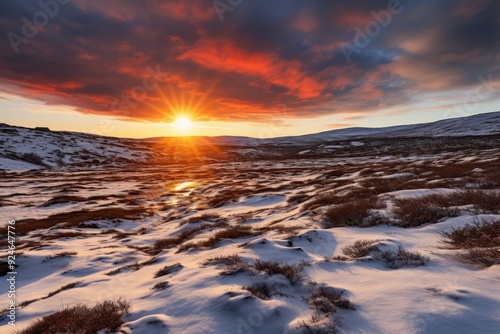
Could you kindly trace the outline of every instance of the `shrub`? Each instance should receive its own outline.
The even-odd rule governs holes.
[[[400,190],[409,189],[413,189],[426,188],[428,187],[425,181],[420,181],[418,182],[410,177],[401,177],[399,178],[372,178],[365,180],[361,182],[362,186],[366,188],[368,192],[377,195]]]
[[[78,254],[77,252],[65,251],[67,252],[60,252],[53,255],[47,256],[43,261],[43,262],[50,261],[57,258],[65,257],[69,257],[74,256]]]
[[[276,275],[280,274],[285,276],[289,280],[291,284],[295,284],[302,280],[301,273],[305,267],[309,265],[309,263],[302,261],[298,263],[294,264],[282,263],[275,261],[266,261],[258,259],[253,262],[252,266],[256,271],[260,272],[264,272],[270,275]]]
[[[316,208],[328,205],[339,204],[347,202],[351,199],[348,195],[344,196],[341,196],[333,192],[328,192],[320,194],[314,198],[303,205],[303,211],[316,209]]]
[[[211,225],[202,225],[193,228],[187,229],[183,231],[176,236],[157,240],[154,245],[154,248],[159,249],[166,249],[180,244],[191,238],[194,235],[199,232],[212,227]]]
[[[345,290],[339,290],[327,287],[319,287],[312,290],[311,296],[308,299],[308,303],[312,308],[321,313],[331,314],[336,312],[336,307],[353,310],[356,308],[354,306],[347,298],[343,297]]]
[[[157,272],[154,277],[156,278],[167,275],[182,269],[184,267],[179,263],[175,263],[175,264],[167,266],[166,266],[158,271]]]
[[[126,269],[133,269],[135,272],[143,267],[153,263],[157,260],[154,257],[152,258],[147,260],[143,262],[137,262],[127,265],[118,268],[110,271],[104,274],[109,276],[117,274]]]
[[[140,207],[130,208],[111,207],[93,210],[86,210],[67,212],[57,213],[46,218],[38,219],[27,219],[18,221],[16,225],[16,231],[22,235],[38,229],[46,229],[52,227],[57,224],[63,223],[63,227],[72,227],[87,221],[113,219],[137,219],[139,214],[149,213],[148,209]],[[0,229],[0,233],[4,233],[2,231],[7,229]]]
[[[287,201],[290,204],[298,204],[302,203],[306,201],[310,198],[310,196],[306,194],[295,194],[297,195],[293,195],[288,198]]]
[[[207,259],[202,262],[203,265],[217,264],[218,265],[227,265],[243,263],[241,258],[238,254],[234,254],[232,255],[222,255]]]
[[[34,302],[41,300],[47,299],[63,291],[71,289],[75,287],[82,282],[80,281],[76,281],[78,282],[69,283],[54,291],[50,292],[45,296],[40,298],[28,300],[24,301],[20,303],[19,304],[20,307],[25,307]]]
[[[39,206],[42,207],[46,207],[51,206],[56,204],[60,204],[74,202],[81,202],[86,201],[86,197],[67,195],[62,195],[60,196],[56,196],[52,198]]]
[[[431,224],[436,223],[441,219],[449,216],[453,214],[442,208],[432,205],[435,204],[425,198],[415,197],[410,197],[408,198],[396,199],[394,203],[398,206],[394,209],[394,213],[399,217],[399,222],[398,226],[406,228],[413,227],[417,227],[426,224]]]
[[[202,262],[203,265],[214,265],[212,264],[218,265],[221,270],[220,275],[235,275],[236,273],[249,270],[251,268],[247,264],[243,262],[240,256],[236,254],[231,255],[223,256],[217,256],[213,258],[209,258]]]
[[[475,209],[482,213],[490,213],[495,214],[500,212],[500,193],[496,191],[489,192],[482,190],[469,190],[471,189],[459,192],[455,195],[457,203],[454,205],[465,205],[469,204],[473,205]]]
[[[120,299],[116,301],[105,301],[90,308],[84,305],[80,305],[64,309],[60,311],[44,317],[33,322],[25,329],[16,333],[21,334],[59,333],[114,333],[124,322],[121,317],[129,315],[131,307],[130,303],[124,300]]]
[[[43,158],[39,155],[35,153],[23,153],[20,157],[22,160],[35,164],[43,166],[47,166],[46,165],[43,160]]]
[[[425,262],[429,260],[428,258],[424,257],[418,252],[413,252],[406,250],[403,246],[399,245],[397,249],[393,249],[386,251],[380,252],[375,255],[375,258],[379,260],[385,261],[390,268],[394,269],[398,269],[404,267],[409,267],[424,266]]]
[[[325,221],[324,226],[325,228],[346,227],[350,227],[354,226],[361,227],[369,227],[374,220],[366,219],[369,215],[369,210],[378,207],[378,197],[368,197],[370,198],[359,199],[333,207],[329,209],[324,213],[323,217]]]
[[[68,290],[73,288],[80,283],[82,282],[78,281],[76,282],[70,283],[66,285],[63,286],[57,290],[51,292],[45,297],[41,299],[46,299],[51,297],[63,291]]]
[[[482,190],[476,190],[468,189],[464,190],[442,195],[438,194],[429,195],[422,198],[423,201],[430,204],[445,207],[456,206],[473,205],[476,210],[482,213],[496,213],[500,211],[500,193],[494,191],[490,192]]]
[[[266,283],[262,283],[260,284],[255,284],[251,286],[247,287],[243,287],[244,289],[249,291],[252,295],[260,299],[266,300],[271,298],[272,294],[272,293],[267,284]]]
[[[454,227],[448,232],[446,231],[440,232],[442,237],[441,242],[455,249],[459,249],[496,247],[500,247],[500,220],[494,221],[476,221],[472,224],[468,224],[460,228]]]
[[[257,228],[258,232],[263,232],[276,231],[281,234],[296,234],[297,230],[305,228],[303,226],[295,225],[286,226],[284,225],[268,225],[270,226],[265,226]]]
[[[195,249],[206,247],[214,247],[220,240],[225,239],[234,239],[256,235],[258,233],[253,230],[251,226],[241,225],[238,225],[216,232],[215,235],[206,240],[201,241],[193,243],[185,244],[180,247],[179,248],[178,252],[186,251],[186,250],[194,248]]]
[[[500,248],[474,248],[468,249],[466,253],[461,256],[465,262],[476,264],[482,267],[489,267],[493,265],[497,265],[500,264]]]
[[[459,228],[453,227],[450,232],[440,232],[442,237],[441,242],[450,247],[456,249],[465,249],[467,252],[461,255],[462,259],[466,262],[479,265],[483,267],[488,267],[496,264],[500,264],[500,220],[492,221],[483,221],[476,221],[472,224],[468,224]]]
[[[154,285],[152,289],[157,290],[164,290],[169,287],[169,283],[166,281],[162,281],[164,282],[159,282]]]
[[[371,240],[358,240],[354,242],[354,244],[341,248],[344,255],[352,259],[355,259],[367,256],[370,252],[378,250],[378,247],[373,244],[381,240],[369,239]]]
[[[337,312],[337,308],[355,310],[354,306],[347,298],[343,297],[345,290],[339,290],[328,287],[320,287],[312,289],[310,296],[306,299],[310,306],[315,312],[315,314],[311,316],[311,320],[307,321],[303,320],[299,321],[297,329],[303,328],[306,333],[329,334],[336,333],[336,319],[332,316]]]
[[[213,208],[218,208],[232,202],[236,202],[242,196],[254,193],[254,189],[238,188],[232,188],[230,189],[226,189],[220,192],[214,197],[206,203],[207,206]]]
[[[396,207],[394,212],[400,219],[401,224],[398,226],[405,227],[416,227],[428,223],[435,223],[445,217],[459,216],[460,211],[455,207],[459,206],[472,205],[479,213],[498,213],[500,210],[500,194],[496,192],[489,192],[482,190],[469,190],[458,191],[446,194],[433,194],[424,196],[399,199],[395,200]]]
[[[252,228],[251,226],[239,225],[237,225],[218,232],[214,235],[214,238],[218,240],[225,239],[234,239],[251,236],[255,235],[255,233]]]
[[[182,221],[180,225],[188,224],[192,224],[197,223],[204,221],[209,221],[216,220],[221,218],[220,215],[216,214],[209,213],[205,213],[200,215],[190,217],[183,221]]]

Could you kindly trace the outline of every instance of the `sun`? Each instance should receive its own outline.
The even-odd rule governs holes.
[[[191,121],[188,117],[184,116],[180,116],[179,115],[173,124],[176,129],[183,132],[189,132],[192,128],[193,125]]]

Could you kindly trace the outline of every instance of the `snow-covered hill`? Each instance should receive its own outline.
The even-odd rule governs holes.
[[[461,118],[449,119],[431,123],[387,127],[383,128],[351,128],[329,131],[316,134],[266,139],[261,139],[238,136],[194,137],[186,143],[183,139],[171,138],[128,139],[73,132],[58,132],[43,128],[32,129],[0,124],[0,169],[13,170],[24,170],[44,168],[65,168],[101,166],[121,166],[131,164],[156,164],[176,162],[193,158],[211,161],[219,161],[223,159],[253,159],[257,157],[275,157],[292,155],[337,153],[339,149],[348,149],[357,148],[361,153],[366,141],[375,139],[386,140],[394,138],[435,138],[439,141],[443,138],[451,138],[500,134],[500,111]],[[364,150],[388,150],[380,147],[374,148],[369,145]],[[193,144],[204,149],[193,151]],[[383,142],[376,145],[387,145]]]
[[[299,136],[283,137],[266,140],[267,143],[274,144],[289,144],[318,143],[335,140],[343,140],[351,138],[360,138],[415,137],[446,137],[469,136],[480,136],[485,135],[500,134],[500,111],[464,117],[442,120],[429,123],[395,126],[379,128],[368,128],[358,127],[327,131],[321,133]]]
[[[31,129],[0,124],[0,169],[20,170],[53,167],[76,166],[83,164],[91,165],[114,164],[121,164],[129,162],[144,162],[154,154],[152,150],[145,145],[133,140],[105,137],[89,134],[70,132],[54,132],[44,128]]]

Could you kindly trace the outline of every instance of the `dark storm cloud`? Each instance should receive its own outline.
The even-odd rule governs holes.
[[[274,113],[277,106],[286,105],[290,116],[303,117],[342,112],[375,112],[386,107],[408,103],[412,95],[429,91],[439,92],[476,85],[480,76],[497,75],[499,59],[500,4],[493,0],[470,1],[390,0],[362,1],[244,0],[230,11],[218,14],[211,1],[188,0],[176,1],[148,1],[42,0],[54,13],[34,36],[26,36],[23,25],[43,18],[43,8],[37,1],[0,1],[1,40],[0,45],[0,83],[4,90],[55,104],[67,104],[84,113],[106,114],[126,118],[164,120],[180,109],[191,109],[199,119],[262,120]],[[386,18],[390,6],[397,6],[398,11]]]

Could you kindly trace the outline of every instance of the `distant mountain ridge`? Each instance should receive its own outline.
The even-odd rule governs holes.
[[[178,162],[182,160],[197,159],[205,161],[219,161],[233,157],[247,159],[258,157],[274,157],[282,155],[285,150],[287,154],[304,154],[308,152],[323,154],[333,152],[347,145],[340,141],[348,141],[347,146],[358,147],[364,145],[355,141],[358,140],[400,138],[431,138],[481,136],[500,134],[500,112],[488,113],[421,124],[403,125],[380,128],[365,128],[359,127],[334,130],[313,134],[265,139],[238,136],[194,137],[188,140],[182,138],[168,137],[134,139],[107,137],[91,134],[63,131],[54,131],[41,127],[33,129],[0,123],[0,170],[24,170],[44,168],[51,168],[116,166],[131,164],[146,164]],[[193,144],[204,149],[193,151]],[[221,151],[216,147],[224,147]]]
[[[357,127],[326,131],[321,133],[298,136],[294,136],[275,138],[264,140],[270,143],[281,144],[286,143],[301,142],[316,143],[324,141],[351,139],[379,138],[394,137],[439,137],[448,136],[452,137],[459,136],[476,136],[500,134],[500,112],[493,112],[457,118],[448,119],[427,123],[394,126],[378,128],[371,128]]]

